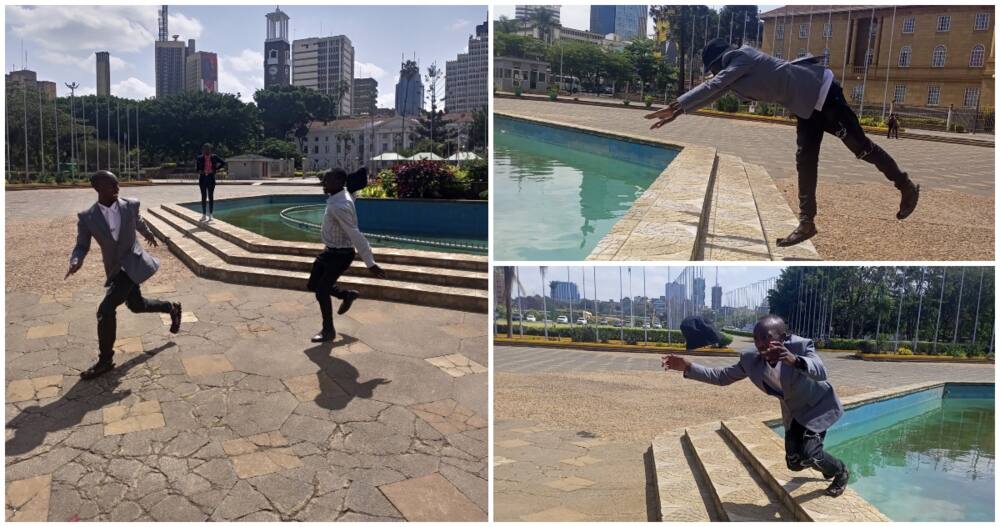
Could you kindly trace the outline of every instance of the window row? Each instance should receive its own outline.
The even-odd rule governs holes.
[[[966,87],[964,93],[963,102],[962,107],[974,108],[978,106],[980,98],[980,87]],[[929,85],[927,91],[925,102],[926,106],[936,106],[940,104],[941,90],[941,85]],[[895,84],[893,94],[893,103],[898,104],[905,104],[908,91],[905,84]],[[852,88],[852,98],[853,102],[861,102],[865,85],[857,84]]]
[[[985,31],[989,29],[990,19],[990,13],[978,13],[975,15],[973,29],[975,31]],[[951,15],[942,15],[937,17],[936,32],[941,33],[950,31],[952,19]],[[903,34],[913,34],[916,30],[915,17],[911,16],[902,18],[901,30]],[[798,27],[799,38],[809,38],[810,34],[810,23],[801,23]],[[785,29],[785,23],[776,23],[774,35],[776,40],[780,40],[784,39]],[[833,35],[832,26],[830,22],[825,22],[823,29],[823,37],[828,38]]]

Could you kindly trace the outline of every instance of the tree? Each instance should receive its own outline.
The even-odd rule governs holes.
[[[655,44],[652,40],[645,38],[637,38],[631,42],[625,47],[624,52],[632,66],[633,70],[640,81],[641,93],[644,93],[646,86],[655,82],[661,62],[655,59]]]
[[[292,142],[276,138],[265,138],[256,153],[259,155],[276,159],[286,159],[290,158],[298,161],[302,159],[302,154],[299,148]]]
[[[199,92],[145,100],[138,104],[141,114],[139,131],[144,160],[193,161],[203,143],[212,143],[217,153],[223,157],[255,149],[261,136],[261,128],[257,108],[252,104],[243,103],[235,95]]]
[[[418,123],[416,135],[423,147],[429,147],[433,151],[440,154],[443,150],[446,142],[453,140],[456,135],[456,131],[448,128],[444,118],[444,112],[437,109],[437,96],[438,86],[443,72],[437,67],[435,62],[427,68],[426,83],[429,88],[430,111],[423,111]]]
[[[548,46],[542,41],[526,36],[504,33],[496,33],[494,36],[494,56],[501,57],[521,58],[535,60],[542,60],[546,57]]]
[[[546,6],[537,5],[531,15],[530,20],[538,31],[539,39],[546,43],[552,43],[552,30],[556,25],[554,19],[554,12]]]
[[[494,34],[500,34],[498,33],[509,34],[515,32],[519,26],[519,21],[511,19],[503,14],[494,22],[493,26]]]
[[[296,138],[300,144],[308,133],[310,122],[319,121],[326,123],[336,118],[338,105],[336,96],[299,86],[283,86],[259,90],[253,96],[259,110],[264,136],[285,139]]]
[[[488,113],[486,108],[481,108],[472,111],[472,121],[467,140],[466,149],[474,151],[485,151],[488,141]]]

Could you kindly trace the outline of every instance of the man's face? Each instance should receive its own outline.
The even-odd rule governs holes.
[[[772,331],[758,331],[754,333],[754,344],[759,353],[763,353],[767,351],[770,346],[772,341],[777,341],[781,342],[783,340],[783,336],[779,335]]]
[[[102,202],[109,202],[117,200],[119,191],[119,187],[117,179],[113,177],[101,177],[94,182],[94,187],[98,194],[98,200]]]

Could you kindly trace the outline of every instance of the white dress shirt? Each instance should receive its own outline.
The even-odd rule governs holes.
[[[121,216],[120,207],[118,201],[116,201],[109,207],[99,203],[98,204],[101,212],[109,227],[112,237],[116,242],[118,241],[121,222]]]
[[[328,248],[355,248],[367,267],[372,267],[376,265],[371,248],[366,238],[359,230],[356,210],[353,198],[345,189],[328,197],[321,232],[321,239]]]
[[[820,89],[818,99],[815,106],[815,110],[822,111],[824,105],[831,85],[834,80],[834,74],[831,69],[828,68],[824,70],[823,80]]]

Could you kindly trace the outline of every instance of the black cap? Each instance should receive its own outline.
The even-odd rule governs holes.
[[[724,39],[720,38],[715,38],[707,43],[703,49],[702,53],[703,63],[703,72],[707,74],[710,68],[715,62],[720,60],[725,52],[735,48]]]
[[[691,316],[683,320],[680,325],[680,329],[685,338],[686,349],[691,350],[711,345],[717,345],[721,342],[722,336],[714,327],[712,323],[699,316]]]

